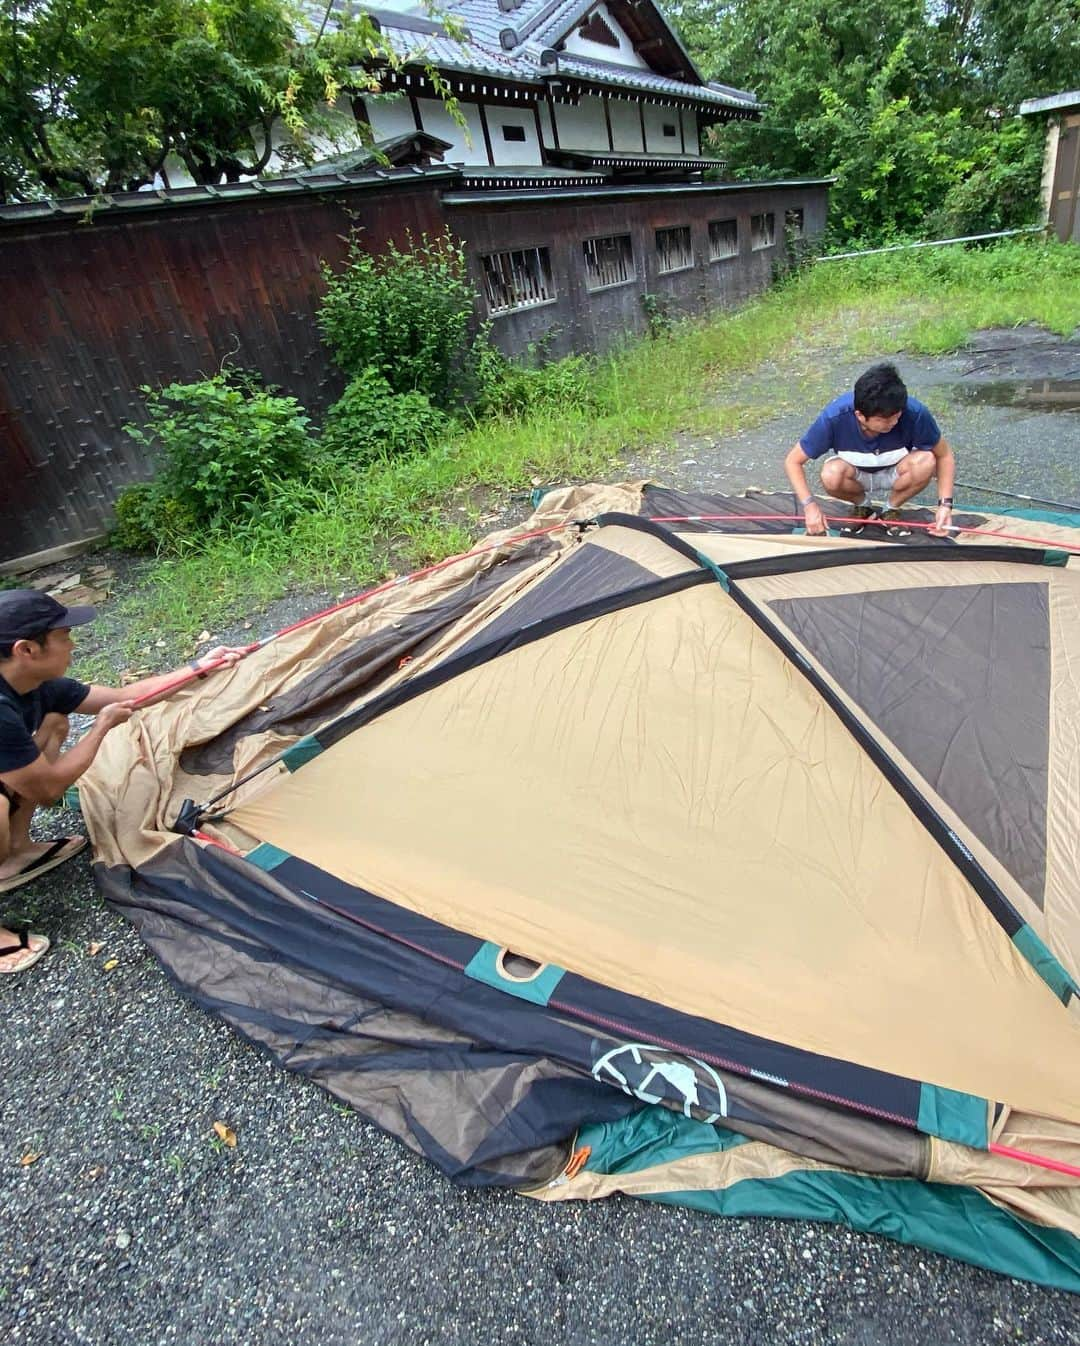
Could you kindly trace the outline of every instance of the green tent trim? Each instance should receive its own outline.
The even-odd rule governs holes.
[[[901,1178],[881,1178],[818,1168],[738,1181],[723,1189],[673,1191],[646,1195],[646,1199],[692,1208],[712,1215],[820,1220],[929,1249],[985,1269],[1080,1294],[1080,1241],[1065,1231],[1028,1222],[995,1205],[975,1189]],[[656,1106],[633,1115],[623,1121],[582,1128],[576,1144],[592,1148],[584,1170],[611,1175],[637,1173],[697,1154],[726,1151],[748,1139]]]

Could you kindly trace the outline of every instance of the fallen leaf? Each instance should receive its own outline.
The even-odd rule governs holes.
[[[217,1137],[227,1146],[231,1148],[235,1148],[237,1144],[237,1137],[235,1132],[228,1126],[220,1121],[213,1122],[213,1129]]]
[[[43,1152],[28,1151],[21,1156],[20,1161],[20,1165],[25,1167],[31,1165],[41,1158]]]
[[[253,624],[251,621],[245,621],[243,624],[243,629],[251,629]]]
[[[88,954],[91,958],[96,957],[104,946],[103,942],[93,941],[88,945]]]
[[[97,604],[106,600],[109,596],[108,590],[81,584],[74,587],[52,591],[52,595],[61,595],[66,605]]]
[[[96,1181],[104,1172],[104,1166],[100,1165],[95,1165],[86,1172],[85,1177],[87,1181]]]
[[[167,642],[162,638],[155,642],[156,648],[162,648],[166,647]]]
[[[64,572],[51,572],[48,574],[29,581],[28,587],[38,591],[50,590],[65,579]]]
[[[203,630],[197,638],[196,644],[207,642],[211,639],[211,633],[207,630]]]
[[[57,593],[62,593],[72,589],[81,582],[81,572],[77,572],[64,576],[53,588],[52,592]]]
[[[119,958],[111,958],[102,965],[104,971],[109,972],[118,966],[119,962]]]

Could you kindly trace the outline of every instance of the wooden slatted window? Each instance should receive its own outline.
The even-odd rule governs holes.
[[[591,292],[635,281],[636,275],[631,236],[627,234],[586,240],[583,245],[587,289]]]
[[[656,230],[656,244],[659,273],[666,273],[678,271],[692,267],[694,260],[690,226],[685,226]]]
[[[549,249],[545,246],[490,254],[481,258],[485,284],[485,293],[490,313],[494,315],[552,302],[557,298],[551,270]]]
[[[736,256],[738,252],[738,219],[726,219],[709,222],[709,235],[710,260],[715,261]]]
[[[751,241],[753,250],[757,250],[772,246],[775,242],[775,215],[773,212],[751,215]]]

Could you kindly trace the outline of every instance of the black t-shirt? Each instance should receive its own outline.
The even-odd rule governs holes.
[[[68,714],[78,708],[89,693],[89,686],[71,678],[64,677],[48,680],[32,692],[19,694],[0,676],[0,774],[18,770],[36,761],[40,751],[32,737],[40,727],[46,715],[51,712]]]

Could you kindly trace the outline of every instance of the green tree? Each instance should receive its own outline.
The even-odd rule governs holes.
[[[930,232],[971,232],[1029,222],[1037,209],[1040,129],[1014,116],[1021,86],[1029,79],[1035,45],[1022,75],[1015,45],[1024,24],[1014,16],[1044,7],[1054,15],[1056,41],[1068,50],[1070,40],[1062,14],[1080,0],[1030,0],[1010,8],[1004,0],[824,0],[792,0],[780,7],[767,0],[678,0],[676,16],[691,50],[709,76],[756,91],[766,105],[761,122],[733,122],[714,131],[713,146],[729,163],[729,173],[746,178],[784,174],[835,175],[830,226],[834,239],[875,241]]]
[[[0,32],[0,200],[138,188],[154,181],[175,154],[197,183],[232,181],[261,172],[269,161],[275,137],[284,127],[293,157],[310,162],[316,133],[331,133],[336,123],[327,112],[344,88],[378,88],[378,70],[400,64],[369,18],[330,16],[329,2],[320,23],[308,23],[283,0],[4,0]]]

